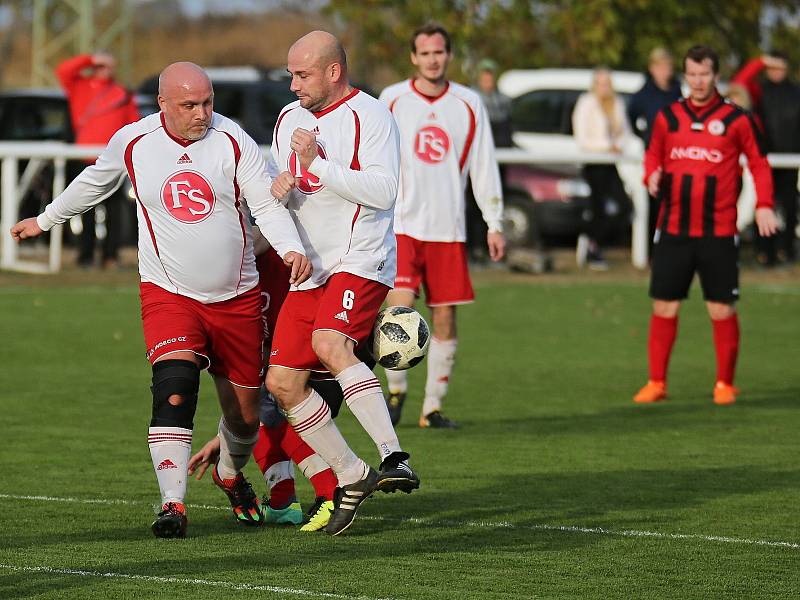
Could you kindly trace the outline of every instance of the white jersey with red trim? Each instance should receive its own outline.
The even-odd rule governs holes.
[[[399,138],[396,125],[386,107],[376,99],[354,88],[347,96],[325,109],[315,113],[301,107],[299,101],[288,105],[281,112],[276,123],[271,153],[279,171],[289,171],[298,178],[297,187],[287,196],[286,205],[294,219],[314,271],[310,279],[296,289],[309,289],[322,286],[333,273],[346,272],[393,287],[396,270],[396,242],[392,228],[393,212],[399,176]],[[290,147],[292,134],[298,127],[316,134],[318,155],[306,171],[301,169],[296,154]]]
[[[398,126],[401,138],[401,176],[395,212],[395,232],[425,241],[448,242],[462,242],[466,240],[465,213],[465,193],[468,175],[471,179],[473,192],[490,231],[502,231],[502,189],[487,112],[478,94],[468,88],[453,82],[448,82],[444,91],[437,97],[426,96],[418,91],[413,80],[406,80],[385,88],[379,98],[389,106]]]
[[[168,133],[161,113],[156,113],[120,129],[93,166],[87,167],[38,217],[39,226],[46,230],[99,203],[113,191],[127,173],[136,194],[139,229],[139,269],[142,281],[152,283],[168,291],[206,303],[224,301],[246,292],[258,284],[250,225],[241,206],[241,196],[245,197],[260,230],[282,257],[291,250],[305,254],[295,226],[287,210],[269,192],[271,184],[266,161],[257,144],[234,121],[215,113],[205,137],[195,141],[180,140]]]

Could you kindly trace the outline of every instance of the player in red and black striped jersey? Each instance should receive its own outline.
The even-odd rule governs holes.
[[[733,404],[737,392],[733,384],[739,341],[739,328],[735,305],[738,295],[738,270],[737,201],[741,188],[740,156],[744,153],[754,179],[757,196],[756,224],[761,235],[773,235],[778,228],[773,206],[773,187],[771,173],[759,132],[751,114],[721,97],[716,88],[719,61],[715,52],[706,46],[695,46],[688,51],[684,61],[685,78],[690,90],[689,96],[663,108],[654,121],[652,136],[645,155],[645,182],[650,193],[661,200],[652,259],[650,294],[654,301],[649,334],[649,381],[634,397],[634,402],[645,403],[655,402],[666,398],[666,371],[677,332],[677,320],[681,301],[686,298],[694,273],[698,273],[712,324],[717,360],[717,381],[713,392],[716,404]]]

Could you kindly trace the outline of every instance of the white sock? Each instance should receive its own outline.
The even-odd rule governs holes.
[[[306,479],[310,480],[314,476],[331,467],[317,454],[311,454],[297,465]]]
[[[150,427],[148,433],[148,443],[153,464],[161,493],[162,503],[173,502],[183,503],[186,494],[188,461],[191,453],[192,430],[178,427]]]
[[[447,340],[442,340],[432,337],[429,350],[427,363],[428,367],[424,401],[421,415],[426,416],[432,412],[441,410],[442,399],[447,393],[449,379],[453,369],[457,344],[457,339]]]
[[[272,488],[279,482],[289,479],[294,479],[294,469],[291,461],[281,461],[269,467],[264,474],[264,478],[268,489],[271,493]]]
[[[386,369],[385,373],[388,385],[388,390],[390,394],[398,394],[407,392],[407,371],[399,371]]]
[[[377,446],[381,461],[391,453],[401,451],[399,441],[394,430],[380,383],[368,366],[362,362],[342,370],[336,377],[343,391],[345,401],[352,412]]]
[[[348,485],[359,481],[365,477],[368,471],[367,465],[350,449],[331,417],[330,409],[319,394],[312,389],[309,395],[303,402],[285,412],[287,419],[301,438],[329,465],[336,475],[340,486]]]
[[[258,438],[258,432],[253,433],[251,437],[240,437],[230,431],[223,418],[220,419],[219,427],[220,455],[216,468],[218,474],[221,479],[226,480],[235,478],[242,469],[247,463]]]

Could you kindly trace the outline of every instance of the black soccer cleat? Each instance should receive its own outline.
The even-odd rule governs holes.
[[[378,473],[370,466],[366,477],[352,484],[336,488],[334,495],[334,509],[329,521],[324,530],[327,534],[335,536],[340,534],[350,527],[356,515],[357,510],[361,503],[369,497],[375,490],[378,477]]]
[[[163,505],[156,519],[151,526],[151,530],[156,537],[163,538],[186,538],[187,518],[185,514],[185,508],[183,504],[170,502]]]
[[[263,524],[265,519],[258,497],[253,490],[251,485],[240,471],[233,480],[223,480],[218,476],[216,465],[212,472],[213,481],[227,495],[232,507],[233,513],[239,523],[248,526],[259,526]]]
[[[406,392],[392,393],[390,392],[386,400],[389,413],[392,425],[395,426],[399,423],[404,402],[406,398]]]
[[[458,424],[441,414],[440,411],[436,410],[424,416],[420,417],[419,425],[422,428],[458,429]]]
[[[376,485],[377,489],[385,493],[393,493],[398,490],[408,493],[419,488],[420,482],[419,478],[410,467],[408,464],[409,454],[402,452],[394,452],[385,458],[381,464]]]

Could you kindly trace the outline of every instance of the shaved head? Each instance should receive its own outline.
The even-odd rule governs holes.
[[[198,140],[204,136],[212,120],[213,102],[213,88],[209,77],[202,68],[192,62],[176,62],[166,67],[159,76],[159,85],[158,102],[170,133],[185,140]]]
[[[291,89],[297,95],[302,107],[313,112],[321,110],[345,96],[350,90],[347,74],[346,54],[340,41],[330,33],[323,31],[312,31],[295,42],[288,51],[287,68],[292,77]]]
[[[158,84],[158,92],[160,96],[170,97],[181,90],[198,90],[202,88],[211,88],[211,82],[208,76],[204,70],[196,64],[189,62],[177,62],[167,66],[160,74]]]
[[[324,68],[334,63],[341,65],[343,72],[346,72],[346,53],[340,41],[333,35],[325,31],[317,30],[309,33],[297,40],[291,47],[289,51],[290,56],[294,53],[298,58],[302,58],[319,67]]]

